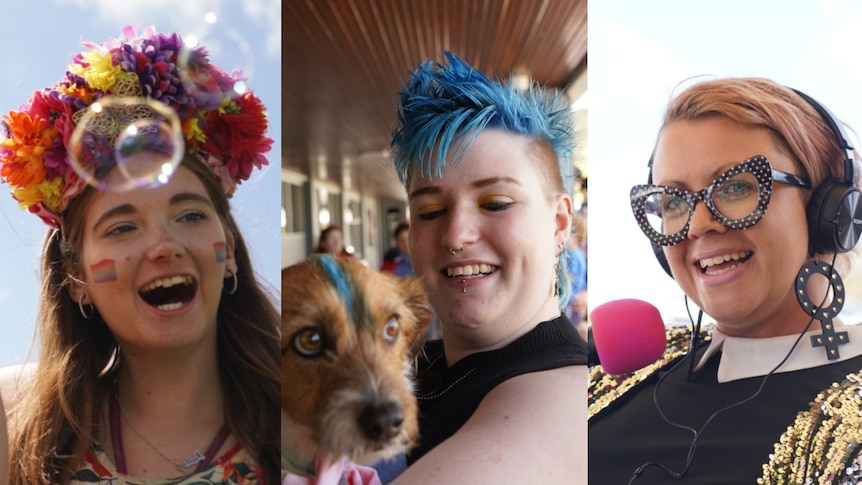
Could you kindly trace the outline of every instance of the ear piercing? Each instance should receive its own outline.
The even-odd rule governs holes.
[[[461,245],[457,251],[451,248],[448,248],[449,250],[452,255],[456,255],[457,252],[459,252],[463,251],[463,245]]]

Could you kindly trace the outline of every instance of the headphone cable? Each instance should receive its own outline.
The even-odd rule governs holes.
[[[699,309],[699,314],[696,324],[689,310],[689,301],[686,294],[685,298],[686,308],[691,321],[693,330],[691,348],[687,355],[676,363],[664,374],[659,378],[653,393],[653,401],[658,412],[664,421],[674,427],[689,431],[693,434],[692,441],[687,453],[684,467],[681,472],[677,472],[662,464],[653,462],[646,463],[638,467],[634,472],[628,483],[630,485],[650,466],[655,466],[659,468],[667,475],[675,479],[681,479],[686,476],[693,461],[694,454],[699,440],[705,430],[717,416],[727,411],[745,404],[759,396],[764,388],[769,378],[788,361],[794,351],[813,323],[817,311],[823,307],[831,292],[831,284],[819,306],[812,312],[812,316],[783,359],[764,376],[755,393],[737,402],[719,409],[712,414],[698,430],[692,427],[674,422],[662,411],[658,401],[658,391],[665,378],[687,359],[689,359],[689,372],[688,379],[690,380],[693,371],[696,349],[703,311]],[[834,253],[832,259],[833,268],[838,253]]]

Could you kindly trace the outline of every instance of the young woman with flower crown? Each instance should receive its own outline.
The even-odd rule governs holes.
[[[89,50],[75,57],[63,81],[36,94],[24,108],[3,118],[7,135],[0,152],[0,174],[19,203],[51,226],[44,243],[39,321],[40,357],[30,376],[19,383],[14,403],[8,401],[10,444],[10,483],[277,483],[279,479],[279,392],[278,315],[273,299],[256,280],[246,245],[227,204],[237,184],[248,178],[252,169],[268,163],[263,155],[271,148],[263,106],[251,92],[234,93],[235,77],[210,64],[202,47],[190,50],[185,73],[179,66],[184,45],[178,35],[125,29],[122,37],[100,45],[84,43]],[[120,192],[96,190],[71,166],[69,149],[73,131],[87,107],[110,96],[162,102],[179,116],[184,148],[182,160],[167,183]],[[101,159],[102,182],[111,183],[123,173]]]

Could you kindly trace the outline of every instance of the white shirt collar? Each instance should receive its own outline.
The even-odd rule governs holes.
[[[712,355],[720,350],[721,354],[717,377],[719,383],[766,375],[786,357],[799,335],[791,335],[763,338],[745,338],[728,336],[713,327],[711,343],[697,365],[699,370]],[[807,332],[801,339],[788,360],[778,369],[775,373],[787,372],[811,368],[838,362],[862,355],[862,325],[836,326],[836,332],[848,331],[849,342],[838,347],[840,357],[835,360],[828,360],[824,347],[812,347],[811,336],[822,334],[819,323],[814,322],[815,330]]]

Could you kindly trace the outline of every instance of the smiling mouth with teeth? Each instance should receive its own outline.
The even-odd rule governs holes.
[[[457,266],[447,268],[446,272],[448,277],[479,277],[484,276],[493,272],[497,269],[495,266],[487,264],[473,264],[475,265]]]
[[[753,253],[750,251],[742,251],[699,260],[698,263],[702,273],[712,275],[719,274],[732,269],[743,263],[749,259]]]
[[[148,284],[139,290],[139,294],[146,303],[161,310],[167,311],[179,309],[193,299],[197,286],[196,282],[192,277],[184,275],[168,277],[158,279]]]

